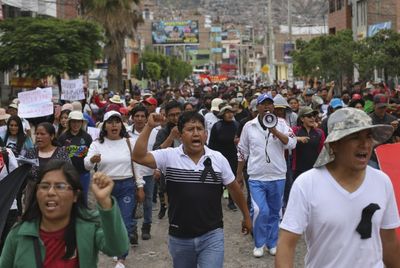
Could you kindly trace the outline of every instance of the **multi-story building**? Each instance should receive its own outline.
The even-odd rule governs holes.
[[[354,35],[354,39],[359,40],[371,36],[379,30],[382,29],[388,29],[399,30],[397,27],[398,22],[398,18],[400,15],[397,11],[398,11],[399,0],[352,0],[351,4],[352,6],[352,27]]]
[[[352,12],[349,0],[329,0],[329,8],[328,21],[329,33],[332,34],[336,34],[336,32],[342,30],[347,29],[351,29],[352,25]]]

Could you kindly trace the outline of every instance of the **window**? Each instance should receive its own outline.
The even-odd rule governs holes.
[[[335,7],[335,0],[329,0],[329,12],[331,13],[335,12],[336,8]]]
[[[336,3],[336,8],[337,10],[341,10],[344,5],[344,0],[337,0]]]

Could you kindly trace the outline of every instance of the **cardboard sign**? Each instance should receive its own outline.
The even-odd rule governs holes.
[[[100,130],[99,128],[91,127],[87,127],[87,133],[91,136],[93,140],[95,140],[99,138]]]
[[[38,89],[18,93],[18,98],[20,102],[18,109],[18,116],[22,118],[32,118],[45,116],[53,114],[52,92],[52,88],[36,88]]]
[[[63,100],[74,101],[81,100],[85,99],[84,87],[83,86],[83,81],[82,79],[68,80],[61,79],[61,99]]]

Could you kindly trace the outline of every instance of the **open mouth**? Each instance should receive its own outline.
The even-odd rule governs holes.
[[[192,144],[196,146],[200,146],[201,144],[201,140],[199,139],[193,139],[192,142]]]
[[[50,201],[46,202],[46,208],[49,210],[53,210],[58,206],[57,202],[53,201]]]
[[[364,152],[360,152],[355,154],[356,158],[362,161],[366,161],[367,159],[368,153]]]

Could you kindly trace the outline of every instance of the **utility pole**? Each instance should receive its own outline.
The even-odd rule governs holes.
[[[268,20],[268,54],[269,58],[268,60],[270,67],[270,77],[272,84],[276,78],[275,67],[275,40],[273,31],[272,18],[272,0],[268,0],[268,12],[267,16]]]
[[[288,21],[289,43],[292,44],[292,0],[288,0]],[[293,73],[293,60],[292,58],[288,64],[288,85],[289,87],[293,87],[294,80]]]

